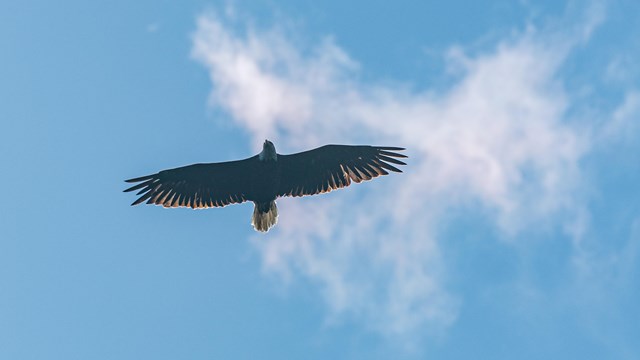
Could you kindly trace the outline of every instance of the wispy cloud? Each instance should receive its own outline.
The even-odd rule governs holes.
[[[568,98],[556,74],[571,46],[587,37],[596,21],[588,21],[575,34],[561,38],[532,28],[501,42],[485,52],[471,56],[459,48],[447,57],[450,67],[459,70],[459,80],[446,91],[411,91],[401,87],[359,82],[357,75],[359,64],[329,38],[309,49],[299,49],[282,29],[257,30],[244,24],[236,25],[210,12],[199,18],[193,40],[193,57],[207,67],[213,84],[211,103],[228,111],[236,123],[251,134],[257,147],[265,137],[274,140],[279,152],[298,151],[326,143],[366,143],[407,147],[411,159],[405,173],[316,198],[279,201],[281,220],[273,232],[254,241],[262,256],[265,270],[286,276],[302,274],[318,284],[335,321],[346,314],[385,334],[404,335],[419,330],[441,331],[456,320],[461,300],[447,288],[443,260],[440,254],[440,238],[448,211],[466,206],[485,213],[507,237],[513,237],[533,224],[562,225],[580,218],[577,189],[580,175],[578,163],[590,146],[587,136],[565,122]]]
[[[156,33],[160,28],[160,27],[159,23],[155,22],[154,22],[147,25],[146,30],[149,33]]]
[[[636,90],[632,90],[627,92],[621,105],[614,111],[610,120],[604,122],[604,126],[600,130],[600,140],[611,141],[618,141],[622,140],[627,141],[631,140],[637,133],[640,129],[637,118],[638,120],[640,117],[640,93]]]

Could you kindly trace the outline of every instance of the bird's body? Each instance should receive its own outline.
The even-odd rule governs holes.
[[[161,171],[155,174],[126,180],[131,183],[138,183],[124,191],[139,190],[140,197],[131,204],[136,205],[142,203],[161,205],[165,207],[190,207],[194,209],[225,206],[230,204],[251,201],[255,204],[252,223],[256,230],[265,232],[277,222],[276,198],[284,196],[301,196],[319,194],[350,185],[351,181],[357,182],[388,174],[386,170],[402,172],[389,163],[405,165],[402,161],[395,159],[407,156],[394,152],[404,148],[363,146],[329,145],[296,154],[286,155],[277,154],[273,143],[267,140],[260,154],[241,160],[217,163],[197,164]]]

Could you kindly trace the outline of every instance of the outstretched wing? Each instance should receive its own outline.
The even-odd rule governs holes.
[[[401,151],[405,148],[391,147],[332,145],[327,145],[312,150],[290,155],[277,155],[281,170],[280,182],[278,196],[300,196],[317,194],[348,186],[353,181],[357,183],[374,178],[380,175],[388,175],[387,170],[395,172],[403,172],[391,164],[400,165],[407,165],[396,158],[406,158],[406,156],[394,151]]]
[[[130,183],[139,183],[123,191],[127,192],[137,190],[140,197],[130,205],[136,205],[145,201],[149,204],[163,205],[165,207],[186,207],[197,208],[220,207],[235,203],[241,203],[247,200],[245,194],[252,188],[256,178],[253,173],[257,156],[242,160],[217,163],[197,164],[161,171],[156,174],[125,180]]]

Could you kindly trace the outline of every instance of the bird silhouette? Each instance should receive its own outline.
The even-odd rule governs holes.
[[[254,210],[251,223],[257,231],[266,232],[277,222],[278,212],[275,201],[279,197],[290,196],[295,197],[319,194],[348,186],[353,182],[359,183],[383,175],[388,175],[388,171],[403,172],[393,165],[407,165],[399,159],[408,157],[400,153],[405,148],[358,145],[326,145],[315,149],[288,155],[277,154],[272,142],[265,140],[262,151],[258,154],[246,159],[226,162],[197,164],[165,170],[150,175],[124,180],[129,183],[138,183],[123,191],[128,192],[138,190],[138,197],[131,205],[143,203],[161,205],[167,208],[188,207],[195,209],[217,207],[248,201],[254,202]]]

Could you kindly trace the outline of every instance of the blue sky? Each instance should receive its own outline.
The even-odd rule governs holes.
[[[640,59],[640,6],[634,1],[463,1],[435,2],[191,1],[30,2],[0,2],[0,158],[4,168],[0,183],[7,192],[0,208],[0,359],[268,358],[550,359],[639,359],[640,289],[636,280],[640,275],[640,74],[636,65]],[[318,197],[279,200],[280,223],[264,236],[250,227],[251,204],[201,211],[129,205],[134,198],[124,192],[124,179],[190,163],[221,161],[252,156],[265,138],[272,139],[280,153],[292,153],[325,143],[366,143],[407,147],[410,160],[406,172]]]

